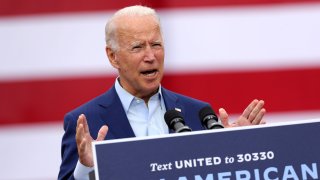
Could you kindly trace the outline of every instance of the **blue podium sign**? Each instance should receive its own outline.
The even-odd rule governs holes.
[[[105,180],[226,180],[233,179],[242,180],[246,179],[250,180],[277,179],[292,179],[296,180],[305,179],[319,179],[320,153],[320,120],[308,120],[288,124],[278,123],[246,127],[201,131],[186,133],[140,138],[132,138],[94,142],[93,147],[96,179]]]

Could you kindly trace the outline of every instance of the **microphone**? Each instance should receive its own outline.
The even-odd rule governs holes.
[[[207,129],[217,129],[224,128],[224,127],[218,119],[218,118],[211,107],[209,106],[207,106],[203,108],[199,111],[199,117],[203,126]]]
[[[170,110],[166,112],[164,116],[166,123],[170,129],[174,130],[176,133],[185,132],[190,132],[192,131],[190,127],[186,126],[182,116],[181,113],[175,110]]]

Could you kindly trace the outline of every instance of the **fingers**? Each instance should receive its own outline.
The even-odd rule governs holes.
[[[85,136],[90,136],[88,128],[88,126],[86,118],[82,113],[78,118],[77,122],[76,133],[76,139],[77,145],[81,145],[80,144],[82,140],[83,139],[87,137]]]
[[[88,143],[86,139],[84,137],[80,143],[79,142],[78,150],[79,156],[81,160],[82,155],[85,154],[86,154],[87,150]]]
[[[78,152],[80,162],[84,165],[88,167],[91,167],[93,163],[91,162],[93,162],[90,157],[92,156],[91,145],[92,139],[89,133],[88,126],[85,116],[82,113],[78,118],[77,122],[76,135],[76,141]]]
[[[101,127],[98,133],[97,138],[97,139],[95,140],[100,141],[104,140],[108,131],[108,126],[105,125]]]
[[[77,124],[77,131],[78,133],[78,129],[80,130],[79,128],[81,127],[81,131],[83,131],[80,133],[84,133],[83,134],[87,132],[88,132],[88,127],[84,127],[89,125],[87,125],[86,117],[82,114],[78,117]]]
[[[80,115],[77,121],[76,134],[76,139],[77,145],[81,146],[80,145],[82,139],[83,139],[85,132],[84,133],[83,120],[84,120],[82,116]]]
[[[229,127],[229,118],[227,113],[225,109],[221,108],[220,107],[219,112],[220,119],[224,127]]]
[[[250,114],[255,107],[258,103],[258,100],[256,99],[254,99],[247,107],[244,111],[242,115],[244,117],[248,119]]]
[[[83,124],[84,130],[85,133],[89,133],[89,128],[88,127],[87,120],[84,114],[81,114],[78,119],[77,125],[78,124]]]
[[[242,115],[245,118],[251,123],[254,124],[259,124],[261,120],[265,113],[265,109],[263,108],[264,104],[264,101],[262,100],[258,100],[256,99],[252,101],[244,111]]]
[[[261,124],[266,124],[266,121],[265,120],[261,120],[260,123]]]
[[[252,122],[253,125],[264,124],[266,124],[266,122],[262,119],[266,112],[266,111],[263,107],[258,113],[257,115]]]
[[[264,107],[264,101],[255,99],[250,103],[236,122],[238,123],[235,123],[239,126],[254,125],[261,124],[265,124],[266,122],[262,120],[263,116],[265,115],[266,111],[263,107]]]
[[[77,120],[76,136],[76,140],[77,146],[79,150],[85,150],[85,146],[90,145],[91,141],[92,141],[92,137],[90,135],[88,125],[85,117],[82,113]]]
[[[251,122],[253,122],[259,114],[261,116],[265,115],[261,112],[261,111],[264,105],[264,101],[262,100],[260,100],[252,110],[249,115],[248,120]]]

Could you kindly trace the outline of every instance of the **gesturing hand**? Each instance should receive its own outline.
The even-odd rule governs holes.
[[[94,140],[91,136],[89,130],[89,129],[85,115],[81,114],[78,119],[77,121],[76,136],[76,140],[79,157],[79,161],[84,165],[88,167],[93,167],[93,160],[92,145],[91,145]],[[105,125],[100,128],[100,129],[98,133],[96,141],[99,141],[104,140],[108,130],[108,127]]]
[[[242,114],[235,122],[230,124],[229,122],[229,118],[227,112],[222,108],[219,109],[220,118],[224,127],[234,127],[251,125],[264,124],[265,124],[265,121],[263,120],[262,119],[266,112],[267,111],[263,108],[264,104],[264,101],[255,99],[249,104]]]

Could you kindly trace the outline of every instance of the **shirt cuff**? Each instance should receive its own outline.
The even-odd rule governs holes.
[[[76,167],[74,171],[74,176],[75,180],[89,180],[89,173],[95,169],[92,167],[88,167],[82,164],[81,163],[78,159],[78,161]]]

